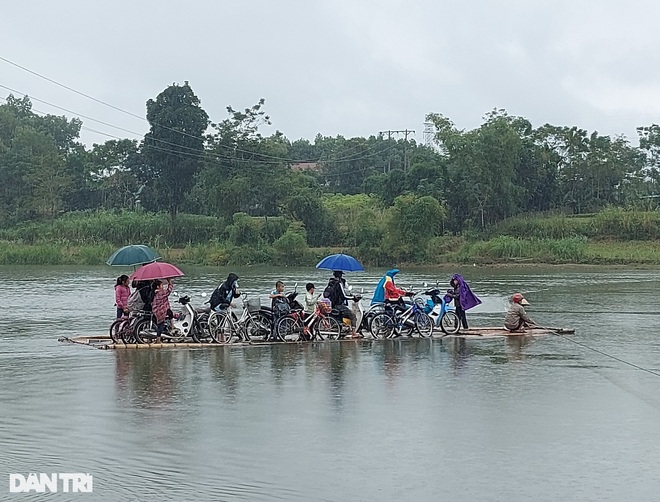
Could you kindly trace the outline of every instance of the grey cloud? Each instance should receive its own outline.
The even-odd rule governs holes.
[[[38,2],[33,0],[5,6],[0,24],[0,55],[138,115],[144,114],[144,104],[171,83],[189,81],[213,120],[225,118],[225,106],[247,107],[264,97],[275,128],[292,139],[322,134],[367,135],[389,128],[415,128],[420,139],[424,114],[433,111],[448,115],[461,129],[479,126],[483,114],[496,107],[527,117],[535,124],[576,125],[606,134],[624,133],[634,140],[636,126],[658,121],[656,99],[660,94],[660,69],[654,49],[660,37],[655,26],[660,7],[651,2],[513,1],[440,2],[429,0],[252,1],[130,2],[124,0],[108,3],[78,1]],[[70,93],[0,61],[0,83],[72,109],[143,134],[148,124]],[[108,138],[85,131],[85,142],[101,142]],[[84,121],[86,126],[120,136],[128,135]]]

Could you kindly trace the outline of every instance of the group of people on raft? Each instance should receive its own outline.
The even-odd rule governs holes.
[[[151,311],[156,321],[158,338],[162,334],[167,320],[172,318],[173,314],[169,302],[169,296],[173,289],[172,280],[134,281],[131,285],[135,291],[131,294],[128,275],[121,275],[117,280],[115,287],[115,301],[118,318],[127,315],[131,309],[130,299],[134,297],[140,301],[140,310]],[[349,306],[349,301],[359,301],[360,297],[352,294],[342,271],[335,271],[321,294],[316,294],[316,286],[312,283],[307,283],[303,305],[305,312],[312,313],[321,297],[326,298],[342,318],[350,319],[353,338],[359,338],[364,336],[357,331],[357,320],[354,312]],[[456,314],[463,328],[468,330],[466,311],[482,303],[461,275],[454,273],[444,299],[448,303],[453,301]],[[407,308],[403,298],[412,294],[396,286],[395,277],[399,272],[398,268],[387,271],[376,287],[370,304],[381,303],[394,310],[403,310]],[[530,303],[520,293],[514,293],[511,298],[511,303],[505,316],[504,327],[511,332],[524,332],[526,328],[534,327],[535,323],[527,314],[524,307]],[[239,276],[232,272],[223,283],[214,290],[208,303],[211,310],[222,310],[231,305],[233,299],[240,297],[238,281]],[[269,294],[274,320],[288,313],[289,308],[282,281],[276,281],[274,290]]]

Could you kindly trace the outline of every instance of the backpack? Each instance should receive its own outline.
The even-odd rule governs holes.
[[[342,303],[343,299],[341,292],[340,284],[338,280],[334,278],[331,278],[323,292],[323,297],[328,298],[331,302],[333,307]]]
[[[225,287],[225,283],[223,283],[214,290],[209,301],[211,308],[214,309],[221,304],[228,304],[227,300],[228,292]]]
[[[272,306],[273,316],[277,318],[290,314],[290,307],[288,302],[285,298],[279,297],[275,297],[272,302]]]
[[[140,293],[140,289],[137,289],[131,293],[127,301],[127,307],[130,312],[138,311],[143,309],[145,304],[143,299]]]

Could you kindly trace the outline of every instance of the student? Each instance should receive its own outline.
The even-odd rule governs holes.
[[[241,293],[238,288],[238,282],[239,276],[234,273],[229,273],[226,281],[216,288],[212,294],[209,302],[212,310],[221,310],[226,309],[234,298],[239,298]]]
[[[519,293],[515,293],[511,299],[511,305],[506,314],[504,324],[507,329],[512,332],[525,332],[525,327],[534,327],[535,325],[534,321],[528,316],[524,308],[525,305],[529,305],[529,302]]]
[[[128,313],[128,299],[130,295],[130,289],[128,285],[129,279],[128,275],[122,275],[117,278],[115,289],[115,304],[117,308],[116,315],[117,319],[129,314]]]
[[[138,310],[150,312],[152,307],[152,302],[156,287],[161,282],[158,280],[149,280],[139,281],[133,280],[131,285],[138,293],[141,300],[137,308],[129,308],[130,311]],[[134,292],[131,296],[132,296],[136,293]]]
[[[316,305],[318,299],[318,295],[315,295],[315,285],[312,283],[306,283],[306,290],[304,310],[306,314],[311,314],[315,311]]]
[[[161,343],[161,335],[165,327],[165,322],[168,317],[172,318],[172,313],[169,301],[169,296],[173,289],[173,284],[171,279],[167,279],[166,283],[162,281],[155,281],[157,282],[152,303],[152,314],[155,316],[157,325],[157,332],[156,343]]]
[[[386,273],[386,279],[383,286],[384,290],[384,300],[385,304],[399,310],[407,308],[406,307],[402,297],[407,296],[411,294],[397,287],[394,281],[394,276],[400,271],[397,269],[392,269]]]
[[[394,276],[399,273],[399,269],[392,269],[387,271],[381,279],[376,287],[372,298],[371,305],[378,304],[382,304],[385,300],[385,286],[387,282],[394,282]]]
[[[324,297],[330,299],[332,304],[332,308],[339,310],[339,317],[343,319],[350,319],[351,327],[351,334],[352,338],[363,338],[364,335],[357,333],[357,319],[355,314],[347,305],[347,301],[355,299],[352,294],[348,294],[346,281],[343,277],[343,271],[333,271],[333,277],[331,277],[324,293]]]
[[[464,329],[468,329],[468,324],[465,312],[477,305],[481,304],[481,300],[472,292],[469,286],[459,274],[454,274],[450,282],[451,289],[447,291],[447,295],[453,299],[456,313]]]
[[[270,341],[277,341],[280,339],[276,329],[277,321],[282,317],[286,315],[290,312],[290,308],[287,297],[284,292],[285,287],[283,281],[277,281],[275,284],[275,290],[273,290],[269,296],[271,300],[271,304],[273,316],[273,322]]]

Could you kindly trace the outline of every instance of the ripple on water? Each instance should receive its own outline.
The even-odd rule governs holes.
[[[660,487],[653,469],[660,461],[660,445],[657,434],[657,379],[558,337],[514,340],[421,340],[194,350],[101,351],[56,343],[57,336],[104,333],[112,314],[112,283],[116,269],[36,269],[19,272],[0,269],[0,279],[12,305],[0,323],[0,472],[89,472],[94,474],[95,500],[129,500],[480,500],[498,497],[509,500],[652,500]],[[466,277],[485,300],[482,309],[468,313],[473,325],[500,323],[504,301],[512,291],[523,290],[534,300],[529,313],[550,325],[574,325],[578,341],[646,366],[655,367],[660,355],[656,296],[659,272],[534,270],[496,271],[471,268]],[[252,294],[268,292],[275,280],[322,283],[328,273],[314,270],[245,270],[239,270],[242,286]],[[210,290],[227,270],[203,269],[178,282],[177,288],[197,294]],[[448,271],[403,271],[402,285],[442,278]],[[380,273],[349,276],[356,287],[372,288]],[[629,298],[634,289],[650,300],[639,306]],[[47,314],[34,305],[50,305]]]

